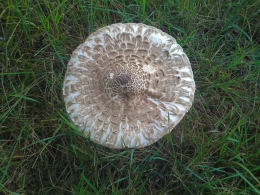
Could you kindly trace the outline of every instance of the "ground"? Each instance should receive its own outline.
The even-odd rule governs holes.
[[[133,1],[122,0],[6,0],[0,2],[0,156],[0,193],[7,194],[157,194],[260,194],[260,94],[259,86],[260,66],[259,31],[259,1],[255,0],[137,0]],[[95,144],[80,134],[70,121],[65,110],[61,90],[67,63],[73,50],[92,32],[101,27],[118,22],[139,22],[154,26],[175,37],[190,59],[196,84],[196,91],[193,105],[182,121],[171,133],[152,146],[140,149],[112,150]]]

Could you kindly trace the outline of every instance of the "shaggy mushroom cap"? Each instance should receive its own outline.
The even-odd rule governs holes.
[[[84,43],[78,46],[71,56],[67,69],[64,82],[63,90],[65,105],[71,119],[81,131],[97,143],[112,148],[122,148],[126,147],[135,148],[147,146],[155,142],[168,133],[179,123],[185,114],[190,109],[194,97],[195,87],[192,70],[189,60],[183,50],[176,42],[174,38],[158,29],[144,24],[136,23],[129,23],[123,24],[119,23],[104,27],[91,34]]]

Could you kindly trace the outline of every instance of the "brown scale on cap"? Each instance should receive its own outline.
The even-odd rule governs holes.
[[[191,66],[187,57],[174,38],[158,29],[142,24],[129,23],[125,24],[115,24],[104,27],[91,34],[83,44],[79,45],[77,49],[72,54],[65,77],[63,89],[64,99],[67,111],[71,119],[78,127],[81,130],[95,142],[111,148],[138,147],[142,147],[147,146],[155,142],[168,133],[178,124],[185,114],[190,109],[194,97],[195,87]]]

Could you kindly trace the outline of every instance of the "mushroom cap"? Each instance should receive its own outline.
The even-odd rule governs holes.
[[[173,37],[154,27],[139,23],[118,23],[104,27],[89,35],[85,42],[79,45],[72,55],[67,67],[63,88],[63,92],[66,109],[71,119],[81,131],[96,143],[112,148],[122,148],[126,147],[133,148],[145,147],[157,141],[165,135],[169,133],[179,123],[191,106],[194,98],[195,86],[192,69],[188,58],[176,41]]]

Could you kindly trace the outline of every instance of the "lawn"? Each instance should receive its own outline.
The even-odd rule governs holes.
[[[260,64],[259,60],[260,54],[260,23],[259,0],[134,0],[19,0],[5,0],[0,2],[0,194],[134,194],[241,194],[245,195],[260,194]],[[119,22],[136,22],[143,23],[156,27],[173,36],[182,47],[189,58],[192,66],[196,87],[194,102],[191,109],[173,131],[158,142],[146,148],[117,150],[109,149],[93,143],[81,134],[69,119],[64,106],[62,91],[63,80],[71,53],[92,32],[103,26]]]

